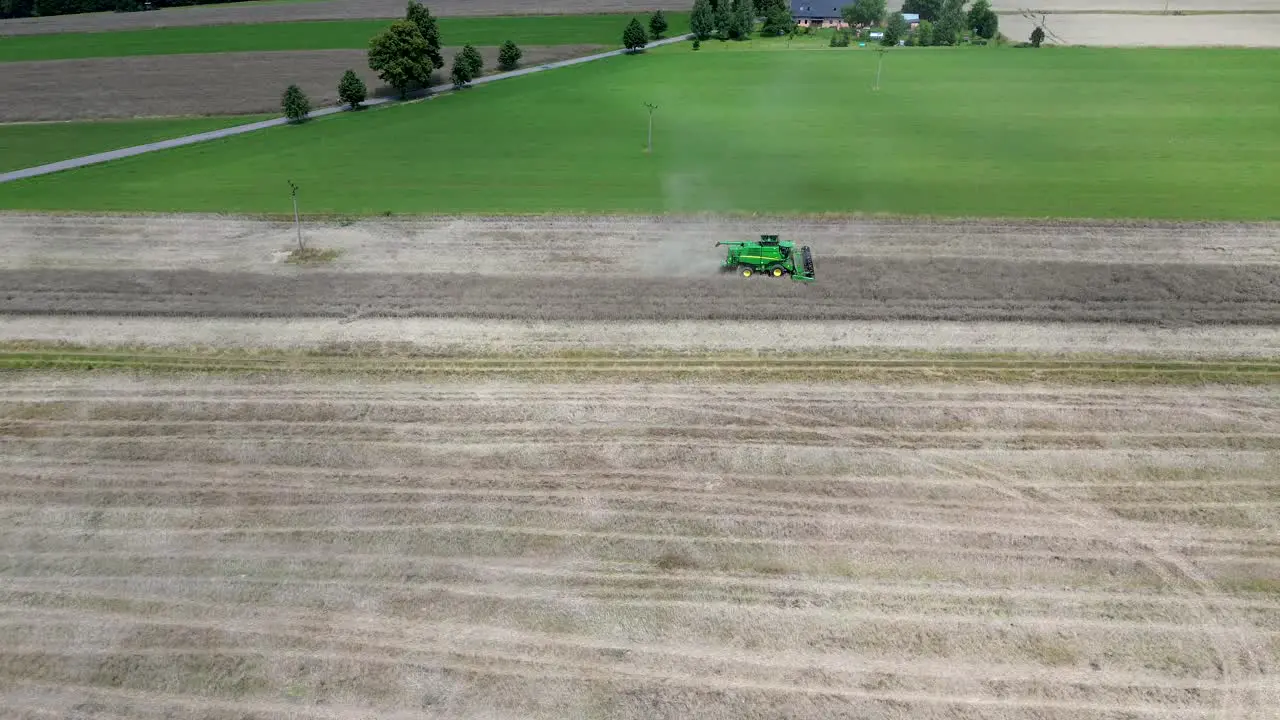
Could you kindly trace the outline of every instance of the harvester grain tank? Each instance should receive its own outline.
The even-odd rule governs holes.
[[[797,249],[794,242],[780,241],[778,235],[761,235],[759,241],[717,241],[716,246],[727,246],[727,256],[720,266],[723,272],[735,271],[746,277],[763,274],[773,277],[788,275],[795,281],[815,282],[812,253],[807,245]]]

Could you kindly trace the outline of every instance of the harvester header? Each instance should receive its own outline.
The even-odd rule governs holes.
[[[720,267],[723,272],[736,271],[747,278],[759,273],[775,277],[790,275],[793,280],[811,282],[815,280],[813,261],[809,246],[800,247],[798,253],[794,242],[779,240],[779,235],[761,235],[759,241],[719,241],[716,246],[727,246],[727,255]]]

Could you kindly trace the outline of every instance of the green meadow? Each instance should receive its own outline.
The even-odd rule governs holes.
[[[610,212],[873,213],[973,216],[1248,219],[1280,219],[1280,125],[1275,120],[1280,101],[1280,51],[1226,50],[941,48],[892,50],[885,59],[881,87],[873,90],[878,54],[867,48],[831,49],[812,44],[757,40],[738,44],[708,43],[697,53],[687,43],[473,88],[422,102],[353,113],[0,186],[0,207],[57,210],[290,212],[286,180],[297,180],[304,212],[345,214]],[[655,103],[654,152],[646,153],[647,103]]]
[[[370,39],[393,22],[388,20],[328,21],[159,28],[150,30],[15,36],[0,40],[0,62],[193,53],[342,49],[368,49]],[[597,44],[621,47],[623,30],[633,15],[647,25],[647,13],[617,15],[486,17],[439,18],[443,45],[499,45],[509,39],[521,45],[552,45]],[[688,33],[688,13],[669,13],[667,36]]]
[[[0,173],[147,143],[268,119],[268,115],[188,118],[63,122],[16,124],[0,124]]]

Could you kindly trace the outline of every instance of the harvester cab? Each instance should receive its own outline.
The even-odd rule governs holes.
[[[760,273],[778,278],[788,274],[794,281],[814,282],[815,278],[811,249],[806,245],[797,250],[794,242],[779,240],[779,235],[761,235],[759,241],[717,241],[716,246],[727,246],[727,255],[720,267],[723,272],[735,271],[747,278]]]

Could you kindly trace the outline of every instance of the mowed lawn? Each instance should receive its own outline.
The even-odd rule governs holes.
[[[877,54],[867,49],[783,49],[782,43],[756,41],[736,52],[675,46],[483,86],[423,103],[357,113],[0,186],[0,208],[289,213],[287,179],[299,182],[302,209],[312,213],[471,213],[612,212],[878,213],[950,215],[1244,219],[1280,218],[1280,122],[1279,52],[1250,50],[958,49],[899,50],[888,54],[880,91],[872,90]],[[656,104],[653,155],[646,155],[647,102]]]
[[[161,28],[151,30],[18,36],[0,38],[0,62],[29,61],[101,57],[254,51],[348,49],[366,49],[372,37],[385,29],[393,20],[328,21]],[[524,45],[601,44],[622,47],[622,33],[632,16],[647,25],[647,13],[619,15],[545,16],[439,18],[442,43],[453,47],[467,44],[496,46],[508,40]],[[688,13],[668,13],[668,36],[689,32]]]
[[[12,124],[0,124],[0,172],[7,172],[92,154],[268,119],[267,115],[190,118]]]

